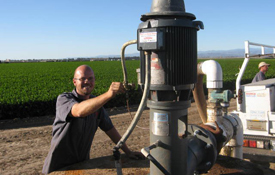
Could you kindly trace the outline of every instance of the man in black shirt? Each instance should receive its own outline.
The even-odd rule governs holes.
[[[108,115],[103,106],[106,103],[118,93],[124,93],[124,88],[122,84],[118,82],[113,82],[109,88],[109,90],[103,94],[96,97],[91,94],[95,84],[95,78],[93,70],[88,65],[81,65],[75,71],[73,81],[75,88],[71,93],[64,93],[58,96],[56,106],[56,117],[53,124],[53,135],[50,150],[45,160],[42,173],[47,174],[51,172],[70,165],[89,159],[91,145],[97,128],[100,127],[111,139],[115,144],[120,140],[121,136],[113,125]],[[131,158],[145,158],[140,152],[132,152],[125,143],[121,149]]]

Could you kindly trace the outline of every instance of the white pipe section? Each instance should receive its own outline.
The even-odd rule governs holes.
[[[245,41],[245,57],[249,57],[250,51],[250,47],[249,46],[250,42],[249,41]]]
[[[254,45],[257,43],[250,43],[249,41],[245,41],[245,58],[241,68],[238,74],[238,76],[236,80],[236,92],[237,96],[239,96],[238,92],[240,88],[240,86],[241,80],[246,68],[250,58],[249,57],[250,52],[249,45],[250,44],[254,44]],[[241,105],[238,103],[238,99],[237,101],[237,111],[238,111],[242,110],[240,109]]]
[[[213,60],[209,60],[207,61],[201,62],[198,67],[198,73],[201,74],[205,74],[206,76],[206,87],[209,88],[222,88],[223,86],[223,76],[222,69],[219,63]]]
[[[245,59],[239,72],[238,76],[236,80],[236,92],[237,96],[239,96],[238,92],[240,88],[240,86],[241,80],[246,68],[248,63],[250,59],[249,57],[245,57]],[[242,110],[240,108],[241,105],[238,103],[238,99],[237,101],[237,111],[238,111]]]
[[[242,122],[239,117],[236,113],[230,113],[230,115],[228,115],[224,116],[224,119],[228,120],[233,127],[235,131],[235,135],[231,138],[224,148],[228,148],[230,149],[226,149],[223,153],[223,155],[237,158],[242,159],[243,159],[243,127]]]
[[[264,55],[265,54],[265,50],[263,46],[261,46],[261,54]]]
[[[231,157],[240,158],[238,159],[243,159],[243,127],[242,122],[238,115],[234,114],[231,113],[232,119],[234,118],[237,122],[236,129],[236,135],[229,141],[228,145],[231,147],[232,147]]]
[[[267,45],[263,44],[255,43],[247,41],[248,42],[249,42],[249,45],[260,46],[272,48],[274,48],[275,46]]]

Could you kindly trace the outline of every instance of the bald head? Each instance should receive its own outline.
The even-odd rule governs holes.
[[[91,67],[87,65],[82,65],[78,67],[77,67],[74,73],[74,77],[77,78],[76,76],[82,73],[88,72],[92,72],[93,74],[93,71]]]
[[[94,72],[93,72],[92,68],[87,65],[82,65],[78,67],[77,67],[75,71],[73,81],[74,85],[76,88],[77,93],[82,96],[88,99],[90,94],[94,88],[95,82]]]

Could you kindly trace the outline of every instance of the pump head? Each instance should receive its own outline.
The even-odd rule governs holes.
[[[153,0],[150,13],[144,14],[146,15],[142,15],[141,19],[142,21],[146,21],[148,19],[157,18],[161,17],[162,18],[171,18],[169,17],[176,18],[188,18],[193,20],[197,18],[192,14],[188,13],[186,13],[185,9],[185,5],[183,0]]]

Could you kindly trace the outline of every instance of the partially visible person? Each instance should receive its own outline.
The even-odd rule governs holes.
[[[268,69],[270,65],[271,64],[268,64],[264,62],[260,62],[258,66],[259,70],[260,70],[255,76],[252,81],[252,83],[260,81],[265,80],[265,75],[268,70]]]
[[[103,106],[106,103],[117,94],[124,92],[124,88],[121,82],[113,82],[110,86],[108,91],[101,95],[97,96],[94,96],[90,93],[93,91],[95,84],[95,78],[93,70],[88,65],[80,65],[75,71],[73,81],[75,88],[72,92],[62,94],[58,96],[56,104],[56,117],[53,124],[53,135],[49,152],[45,160],[42,173],[47,174],[51,172],[76,163],[89,159],[91,145],[96,131],[98,127],[106,133],[115,144],[121,139],[121,136],[113,125],[111,120],[108,115]],[[125,143],[122,147],[122,149],[130,158],[137,159],[144,159],[144,156],[139,152],[132,152]]]

